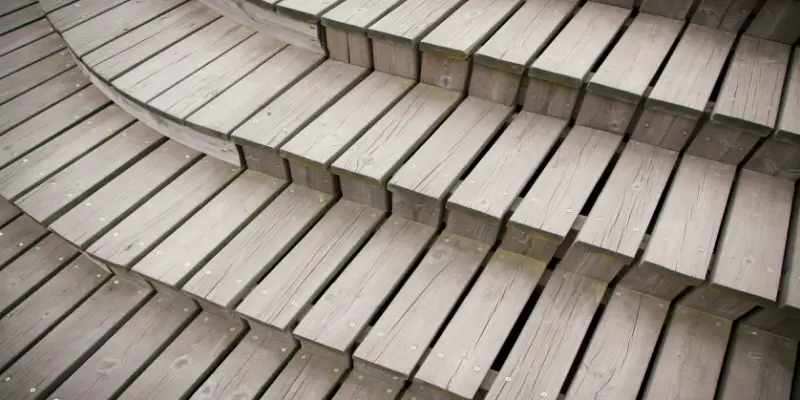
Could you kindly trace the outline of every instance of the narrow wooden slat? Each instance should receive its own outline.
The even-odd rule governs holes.
[[[147,300],[150,290],[131,282],[124,280],[111,279],[61,322],[30,350],[3,373],[12,379],[4,383],[4,392],[14,399],[35,399],[50,392],[100,346],[122,324]]]
[[[224,309],[231,310],[263,276],[267,274],[272,268],[312,226],[333,201],[332,196],[296,185],[291,185],[276,198],[227,244],[195,275],[184,285],[183,290],[192,295]]]
[[[744,24],[751,13],[758,6],[759,0],[700,0],[698,5],[691,19],[691,23],[730,32],[738,32]]]
[[[354,372],[351,372],[335,394],[332,400],[354,400],[363,399],[386,400],[392,400],[396,398],[396,392],[381,382],[368,376],[360,375]]]
[[[226,137],[245,120],[301,78],[325,58],[321,55],[304,50],[294,46],[289,46],[283,50],[187,118],[187,122],[193,126]]]
[[[126,2],[128,0],[80,0],[67,6],[63,7],[48,14],[48,19],[55,29],[61,32],[66,31],[104,13],[105,12]]]
[[[46,229],[27,215],[21,215],[2,228],[0,239],[0,269],[4,268],[8,263],[24,252],[47,233]]]
[[[301,339],[304,344],[317,344],[341,355],[352,350],[357,338],[408,272],[421,256],[426,246],[435,233],[433,229],[412,221],[391,216],[360,251],[295,328],[293,334]]]
[[[0,79],[10,74],[18,71],[51,54],[65,48],[65,44],[59,35],[53,33],[31,43],[25,46],[0,57]]]
[[[263,400],[297,399],[312,400],[323,400],[331,394],[340,377],[344,374],[344,370],[317,356],[307,354],[301,351],[296,353],[290,362],[261,398]]]
[[[66,50],[60,52],[47,57],[23,69],[0,80],[0,104],[4,103],[67,70],[74,65],[71,57]]]
[[[488,253],[488,246],[471,240],[444,233],[437,240],[393,300],[355,351],[353,356],[356,370],[366,373],[386,382],[395,385],[409,378],[440,328]],[[392,380],[395,376],[401,379]]]
[[[178,288],[191,278],[202,265],[218,251],[220,247],[246,224],[287,185],[286,181],[273,178],[250,171],[245,171],[201,209],[140,261],[132,270],[164,285]]]
[[[157,295],[151,299],[63,383],[51,394],[52,398],[77,400],[91,398],[109,398],[115,396],[155,358],[164,347],[189,323],[197,308],[185,299],[170,298],[163,295]]]
[[[241,325],[206,313],[200,313],[169,345],[119,397],[121,399],[174,399],[189,397],[228,352],[244,329]]]
[[[784,261],[784,269],[779,292],[779,306],[800,310],[800,189],[796,189],[794,198],[791,223],[790,223],[786,249],[786,255]]]
[[[3,2],[0,6],[0,15],[7,14],[22,8],[36,3],[36,1],[32,0],[8,0]]]
[[[794,44],[800,35],[800,27],[796,23],[800,15],[800,4],[790,0],[767,0],[762,6],[756,16],[747,29],[747,34],[758,37],[786,44]]]
[[[550,278],[536,304],[521,333],[488,393],[485,399],[517,399],[532,393],[539,394],[542,398],[550,396],[557,397],[599,304],[606,287],[606,283],[569,271],[557,269]]]
[[[600,400],[606,400],[626,398],[636,398],[645,377],[648,365],[657,345],[660,332],[669,308],[669,303],[633,291],[617,288],[607,305],[597,327],[592,334],[592,339],[566,395],[566,399],[574,400],[589,398]]]
[[[0,55],[4,55],[7,54],[41,38],[53,32],[53,28],[46,19],[41,19],[25,26],[0,36]]]
[[[34,4],[20,9],[12,13],[0,17],[0,36],[38,19],[44,16],[42,9],[38,4]]]
[[[44,12],[49,13],[60,8],[64,6],[72,3],[77,0],[41,0],[37,2],[43,8]],[[16,0],[14,1],[20,1]]]
[[[205,157],[156,194],[142,206],[121,221],[89,247],[88,252],[95,257],[117,266],[129,268],[177,227],[217,193],[239,173],[239,169],[231,167],[221,162]]]
[[[4,315],[11,309],[19,304],[30,294],[58,272],[63,265],[71,260],[78,253],[56,235],[48,235],[34,247],[30,249],[0,271],[0,316]]]

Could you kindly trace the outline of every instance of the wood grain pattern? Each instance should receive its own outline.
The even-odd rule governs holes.
[[[378,21],[371,25],[368,29],[368,36],[374,39],[378,38],[406,46],[416,46],[420,40],[465,2],[465,0],[407,0],[399,5]]]
[[[520,75],[509,73],[477,63],[473,63],[469,87],[469,95],[483,98],[507,105],[513,105],[517,104],[517,94],[522,78]]]
[[[633,291],[617,288],[609,301],[599,322],[593,333],[592,338],[566,394],[566,399],[582,399],[589,398],[601,400],[636,398],[645,377],[645,372],[657,345],[661,327],[666,318],[669,307],[668,303]]]
[[[419,77],[420,82],[434,85],[446,89],[464,93],[467,88],[470,70],[470,61],[452,58],[438,52],[429,51],[422,53],[422,58]]]
[[[18,71],[47,56],[65,48],[65,44],[59,35],[53,33],[35,41],[25,46],[0,57],[0,79],[10,74]]]
[[[398,0],[345,0],[337,6],[323,15],[322,20],[322,25],[327,26],[334,27],[348,31],[360,32],[366,35],[366,29],[403,2]]]
[[[127,385],[130,379],[144,370],[147,366],[191,320],[197,309],[195,305],[183,299],[170,298],[163,295],[157,295],[152,298],[117,331],[63,383],[50,395],[54,398],[76,400],[91,398],[109,398],[119,394]]]
[[[631,138],[638,141],[677,151],[683,150],[690,138],[698,123],[698,119],[694,117],[687,117],[668,111],[662,111],[652,107],[646,102],[646,106],[640,116],[637,124],[635,126]],[[731,146],[722,146],[726,149]]]
[[[322,15],[342,1],[343,0],[282,0],[276,7],[279,13],[284,14],[290,17],[303,21],[316,22],[320,20]]]
[[[42,8],[37,4],[33,4],[26,7],[0,17],[0,35],[5,34],[43,17],[44,15]]]
[[[427,245],[434,235],[436,231],[418,223],[392,216],[382,226],[359,252],[295,328],[293,334],[305,341],[313,342],[342,353],[351,351],[358,337],[399,284],[401,280],[418,261]]]
[[[371,40],[374,65],[376,71],[384,72],[416,80],[420,80],[420,55],[416,47],[410,45],[400,44],[388,41],[375,39]]]
[[[148,201],[117,224],[90,246],[88,252],[97,258],[113,265],[129,268],[208,201],[212,198],[239,173],[239,169],[228,166],[221,162],[206,157],[194,165],[157,193]]]
[[[5,55],[45,36],[53,32],[53,28],[46,19],[41,19],[32,23],[3,35],[0,38],[0,55]]]
[[[261,398],[263,400],[322,400],[328,398],[340,378],[344,373],[344,369],[336,366],[321,358],[298,351],[286,367]]]
[[[523,398],[529,394],[541,394],[541,397],[557,396],[562,386],[599,304],[606,287],[605,283],[558,268],[553,273],[499,373],[498,377],[490,387],[486,399],[516,399]]]
[[[696,9],[691,19],[691,23],[706,26],[717,29],[730,32],[738,32],[744,24],[749,16],[757,6],[758,0],[700,0]]]
[[[54,28],[60,32],[66,31],[105,12],[126,2],[128,0],[80,0],[76,2],[48,13],[47,18]]]
[[[744,165],[745,169],[751,170],[759,173],[793,181],[800,179],[800,145],[779,140],[774,135],[761,142]]]
[[[357,370],[363,371],[365,367],[374,365],[395,375],[406,379],[410,377],[417,364],[421,361],[425,351],[451,311],[488,252],[488,246],[444,232],[434,244],[353,354]]]
[[[21,215],[3,227],[0,236],[0,271],[11,261],[31,247],[41,238],[47,234],[46,229],[27,215]]]
[[[791,60],[791,64],[787,71],[785,93],[782,98],[781,109],[776,130],[774,136],[776,139],[792,143],[796,145],[800,145],[800,116],[793,112],[787,112],[784,110],[792,110],[800,107],[800,50],[795,46]]]
[[[687,154],[718,161],[736,166],[743,162],[747,156],[760,140],[760,136],[744,130],[709,121],[702,126],[702,127],[686,150]]]
[[[37,2],[30,0],[9,0],[3,2],[0,6],[0,15],[7,14],[22,8],[31,5]]]
[[[749,35],[786,44],[794,44],[800,35],[800,27],[796,23],[800,15],[800,5],[793,1],[787,0],[768,0],[763,5],[749,26],[746,32]]]
[[[396,398],[396,394],[389,387],[378,380],[370,377],[351,372],[335,394],[332,400],[354,400],[363,399],[386,400],[392,400]]]
[[[37,3],[43,8],[44,12],[49,13],[59,8],[72,3],[76,0],[42,0]],[[14,3],[23,1],[25,0],[13,0],[9,3]]]
[[[590,92],[585,92],[580,104],[581,106],[576,118],[576,124],[581,125],[622,135],[626,134],[630,125],[636,114],[637,104],[630,103],[626,101],[600,95]]]

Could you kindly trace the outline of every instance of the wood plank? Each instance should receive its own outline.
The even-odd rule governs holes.
[[[169,399],[187,398],[203,381],[221,361],[244,331],[243,326],[207,313],[200,313],[138,377],[118,398],[123,399]]]
[[[642,0],[640,7],[640,11],[646,13],[664,16],[672,19],[683,20],[687,19],[692,7],[697,0]]]
[[[283,50],[187,118],[187,123],[196,128],[211,132],[226,138],[236,127],[290,87],[324,59],[321,55],[304,50],[294,46],[289,46]]]
[[[42,9],[38,4],[33,4],[23,8],[22,8],[12,13],[4,15],[0,18],[0,35],[2,35],[19,28],[44,16]]]
[[[0,104],[4,103],[67,70],[74,65],[71,57],[66,50],[60,52],[47,57],[23,69],[0,80]]]
[[[575,126],[567,136],[509,220],[508,230],[501,245],[502,248],[543,261],[549,261],[568,233],[616,150],[620,142],[620,136],[601,131],[579,126]]]
[[[3,2],[0,6],[0,15],[7,14],[30,5],[37,2],[33,0],[8,0]]]
[[[758,5],[758,0],[701,0],[698,5],[691,19],[691,23],[705,26],[729,32],[738,32]]]
[[[0,55],[4,55],[9,53],[37,40],[53,32],[53,28],[46,19],[41,19],[25,26],[0,36]]]
[[[643,396],[644,400],[661,399],[713,399],[722,366],[731,329],[731,321],[706,314],[686,307],[679,306],[672,311],[672,316],[666,329],[665,336],[656,356]]]
[[[343,0],[281,0],[276,7],[278,13],[297,20],[315,23],[321,21],[321,16],[341,2]]]
[[[63,383],[51,394],[52,398],[77,400],[91,398],[109,398],[119,394],[122,389],[148,365],[191,320],[197,309],[195,305],[183,299],[173,298],[162,295],[157,295],[152,298],[117,331]]]
[[[10,310],[15,307],[57,273],[67,263],[77,255],[76,251],[56,235],[47,235],[45,238],[0,271],[0,316],[4,315]]]
[[[632,261],[640,246],[669,178],[677,157],[676,152],[630,140],[627,145],[588,216],[575,241],[559,265],[564,268],[593,277],[606,282],[613,280],[623,267]]]
[[[339,29],[366,34],[366,29],[383,17],[397,6],[403,2],[400,0],[345,0],[329,11],[322,16],[322,25]]]
[[[595,330],[575,376],[572,381],[566,395],[566,399],[579,399],[590,398],[600,400],[627,398],[636,398],[645,377],[648,365],[657,345],[661,328],[666,318],[669,307],[669,303],[630,290],[617,288],[609,301]]]
[[[390,376],[398,376],[401,380],[409,379],[434,337],[449,315],[486,256],[489,249],[483,244],[444,232],[436,241],[353,354],[356,371],[364,372],[388,383],[395,384]]]
[[[412,391],[422,394],[442,390],[455,396],[474,398],[500,350],[537,284],[546,266],[543,262],[501,250],[494,254],[456,313],[439,338],[425,361],[415,375]]]
[[[73,52],[80,57],[106,44],[132,30],[158,17],[181,4],[185,0],[160,0],[156,1],[136,2],[127,2],[105,13],[99,18],[95,18],[63,33],[64,39],[69,45]]]
[[[277,263],[290,249],[318,220],[333,201],[333,197],[298,185],[292,185],[285,190],[261,212],[229,242],[199,271],[184,285],[183,290],[192,295],[227,310],[232,309]]]
[[[338,381],[344,373],[344,369],[334,365],[318,356],[310,355],[301,351],[296,353],[290,362],[261,398],[263,400],[295,399],[312,400],[322,400],[328,397],[333,391]]]
[[[60,8],[64,6],[72,3],[77,0],[39,0],[39,4],[43,9],[45,13],[49,13]],[[16,0],[14,1],[20,1]]]
[[[220,56],[252,36],[255,32],[222,17],[172,46],[169,51],[161,52],[113,81],[113,86],[127,95],[145,104],[174,85],[183,80]]]
[[[197,160],[201,154],[173,141],[168,141],[116,177],[85,199],[83,206],[73,208],[52,223],[49,228],[78,248],[85,249],[100,236],[148,199]]]
[[[0,57],[0,78],[3,78],[28,66],[43,58],[56,52],[64,48],[65,44],[59,35],[53,33],[31,43],[25,46]]]
[[[45,180],[77,159],[97,147],[133,122],[133,118],[115,105],[104,109],[35,150],[23,158],[16,161],[4,168],[0,173],[0,192],[6,199],[13,199],[18,197]]]
[[[308,343],[314,343],[340,354],[351,352],[358,337],[386,302],[408,272],[417,263],[436,231],[424,225],[392,215],[358,253],[334,282],[319,299],[294,330],[293,334],[303,341],[304,346]]]
[[[800,6],[795,2],[788,0],[769,0],[764,3],[754,19],[750,24],[746,32],[749,35],[762,38],[769,40],[791,45],[800,37],[800,28],[796,23],[800,15]]]
[[[800,179],[800,145],[783,141],[778,139],[773,135],[762,141],[744,164],[744,168],[759,173],[793,181]]]
[[[180,120],[184,119],[253,70],[287,45],[260,34],[255,34],[183,80],[149,102],[149,106],[161,111],[167,115]]]
[[[197,390],[191,398],[192,400],[245,399],[256,399],[276,377],[288,361],[291,353],[284,343],[274,340],[268,335],[262,335],[257,331],[251,330],[247,334]]]
[[[232,168],[219,161],[205,157],[174,180],[135,211],[130,214],[89,247],[88,252],[97,258],[115,266],[130,268],[137,261],[227,185],[239,172],[239,168]]]
[[[80,0],[76,2],[49,13],[47,18],[57,31],[62,32],[66,31],[91,19],[101,15],[105,12],[118,6],[128,0]]]
[[[498,236],[512,204],[566,128],[567,122],[555,118],[523,111],[516,115],[511,123],[500,135],[488,151],[449,198],[446,207],[449,212],[446,227],[448,231],[492,245]]]
[[[27,215],[21,215],[2,228],[0,232],[0,271],[9,263],[30,248],[43,237],[47,234],[47,230]]]
[[[21,211],[11,203],[3,199],[0,199],[0,227],[6,226],[7,224],[21,214]]]
[[[797,342],[771,334],[767,332],[744,325],[739,325],[732,340],[732,345],[721,377],[718,395],[720,399],[787,399],[791,397]]]
[[[30,216],[44,225],[48,225],[78,203],[83,201],[88,195],[151,151],[165,140],[163,136],[142,124],[137,122],[105,142],[89,153],[54,175],[45,182],[27,192],[16,201],[17,205]]]
[[[800,50],[795,46],[791,63],[787,73],[785,91],[781,104],[782,110],[790,110],[800,108]],[[796,113],[780,111],[777,127],[773,137],[779,140],[788,142],[796,145],[800,145],[800,116]]]
[[[4,392],[14,399],[34,399],[50,392],[77,368],[103,343],[149,298],[150,290],[126,280],[110,279],[9,368],[3,373],[12,379],[4,383]],[[73,291],[72,287],[65,291]]]
[[[394,400],[396,396],[395,392],[389,387],[378,380],[370,377],[351,372],[339,388],[332,400],[354,400],[363,399],[386,400]]]
[[[369,37],[407,46],[416,47],[420,40],[438,25],[456,9],[463,4],[466,0],[442,0],[438,1],[408,0],[399,5],[378,21],[371,25],[368,29]]]
[[[232,237],[281,192],[288,182],[247,170],[235,179],[206,205],[184,223],[133,267],[134,271],[151,279],[172,287],[179,288]]]
[[[783,276],[779,293],[779,305],[782,307],[787,307],[800,310],[800,189],[796,189],[795,194],[792,212],[792,218],[790,223],[785,255]]]
[[[0,136],[0,167],[4,167],[35,150],[56,136],[80,123],[87,117],[95,113],[111,102],[106,97],[94,87],[90,86],[74,94]]]
[[[552,396],[557,397],[599,304],[607,285],[588,277],[561,269],[556,269],[546,285],[521,333],[488,393],[485,399],[517,399],[532,393],[538,393],[543,397]]]
[[[196,2],[187,2],[158,18],[138,27],[82,57],[83,62],[91,68],[93,72],[107,81],[111,81],[129,70],[195,32],[218,18],[218,14]]]

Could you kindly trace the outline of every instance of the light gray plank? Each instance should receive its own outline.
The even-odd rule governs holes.
[[[199,153],[173,141],[168,141],[159,147],[86,198],[82,206],[74,207],[52,223],[49,228],[78,248],[85,249],[101,235],[142,204],[174,178],[200,158]]]
[[[5,77],[10,74],[18,71],[30,65],[39,60],[64,48],[65,44],[59,35],[53,33],[31,43],[25,46],[0,57],[0,78]]]
[[[673,315],[667,327],[665,335],[654,361],[643,396],[644,400],[665,399],[689,399],[696,400],[713,398],[722,366],[731,329],[731,321],[711,316],[695,310],[679,306],[672,311]]]
[[[219,161],[205,157],[178,177],[139,208],[121,221],[89,247],[88,253],[101,260],[113,265],[129,268],[170,233],[213,197],[239,173],[239,169],[231,167]]]
[[[247,170],[239,176],[209,202],[134,266],[134,271],[145,276],[151,280],[176,288],[181,286],[232,237],[241,229],[276,196],[286,186],[288,182]]]
[[[263,400],[297,399],[310,400],[322,400],[328,398],[338,381],[344,373],[344,369],[336,366],[317,356],[307,354],[301,350],[297,352],[286,367],[261,398]]]
[[[557,269],[550,278],[498,375],[488,392],[486,399],[518,399],[532,393],[540,394],[542,398],[549,396],[557,397],[599,304],[606,287],[605,283],[565,270]]]
[[[289,46],[257,68],[238,82],[187,118],[187,123],[195,127],[216,133],[221,136],[227,136],[242,122],[263,107],[302,77],[323,60],[323,56],[293,46]]]
[[[157,295],[152,298],[92,355],[63,383],[49,396],[53,398],[76,400],[94,398],[112,398],[126,387],[132,377],[137,376],[190,321],[197,310],[196,306],[185,299],[170,298],[163,295]]]
[[[793,56],[791,60],[791,64],[787,71],[785,91],[782,100],[781,106],[782,110],[794,110],[800,108],[800,50],[795,46]],[[775,133],[775,138],[784,141],[800,146],[800,116],[798,113],[782,111],[779,116],[778,124]]]
[[[0,14],[5,14],[10,13],[17,10],[30,5],[36,3],[36,1],[30,0],[8,0],[3,2],[0,6]]]
[[[332,400],[354,400],[363,399],[386,400],[392,400],[396,398],[396,393],[388,386],[377,380],[370,377],[351,372],[335,394]]]
[[[758,0],[700,0],[694,14],[691,19],[692,23],[730,32],[738,32],[744,24],[751,13],[755,10],[758,5]]]
[[[800,4],[794,1],[788,0],[769,0],[764,3],[756,16],[747,29],[747,34],[758,37],[791,45],[800,37],[800,27],[796,22],[800,16]]]
[[[456,313],[439,338],[426,359],[414,377],[415,385],[410,389],[416,393],[430,393],[430,386],[464,398],[474,398],[480,388],[481,383],[489,372],[493,362],[509,335],[511,330],[536,286],[546,266],[543,262],[501,250],[494,254]]]
[[[639,8],[641,12],[664,16],[670,18],[680,20],[685,20],[687,17],[692,7],[697,0],[642,0]]]
[[[48,19],[55,29],[61,32],[68,30],[126,2],[128,0],[80,0],[76,2],[49,13],[48,14]]]
[[[67,70],[74,65],[71,57],[66,50],[64,50],[47,57],[23,69],[0,80],[0,104],[4,103]]]
[[[322,25],[357,32],[366,33],[366,29],[393,9],[403,2],[400,0],[346,0],[322,16]]]
[[[72,3],[76,0],[39,0],[39,4],[47,14],[59,8]],[[21,1],[19,0],[15,0],[11,3]]]
[[[32,23],[3,35],[0,38],[0,55],[4,55],[18,49],[47,35],[53,32],[53,28],[46,19],[41,19]]]
[[[31,247],[41,238],[47,234],[46,229],[27,215],[21,215],[3,227],[0,236],[0,267],[0,271],[11,261]]]
[[[355,351],[353,356],[356,370],[370,374],[376,367],[385,373],[405,379],[409,378],[447,317],[451,312],[488,252],[488,247],[475,241],[444,233],[436,241],[426,255]]]
[[[4,15],[0,18],[0,36],[38,19],[44,16],[42,9],[38,4],[33,4],[8,14]]]
[[[215,316],[208,313],[201,313],[169,345],[125,391],[120,395],[119,399],[171,399],[186,398],[201,384],[203,379],[215,367],[228,352],[244,329],[241,325]]]
[[[320,21],[322,15],[342,1],[343,0],[281,0],[276,7],[279,13],[288,17],[302,21],[314,23]]]
[[[658,343],[658,339],[669,308],[669,303],[633,291],[617,288],[609,301],[597,326],[592,334],[592,338],[566,394],[566,400],[591,398],[597,400],[630,399],[636,398],[645,377],[648,365]]]
[[[407,0],[399,5],[385,16],[368,28],[368,34],[371,38],[384,40],[407,46],[416,46],[422,38],[449,16],[455,9],[463,4],[466,0],[440,0],[436,1],[414,0]]]
[[[268,273],[280,259],[314,224],[331,204],[333,200],[332,196],[296,185],[292,185],[287,188],[229,242],[199,271],[182,287],[185,292],[228,310],[232,309],[264,275]]]

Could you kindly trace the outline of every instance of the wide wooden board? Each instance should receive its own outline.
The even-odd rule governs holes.
[[[21,215],[5,226],[0,231],[0,270],[6,266],[11,261],[24,252],[40,239],[47,234],[46,229],[27,215]]]
[[[316,356],[308,354],[302,351],[297,352],[289,363],[260,399],[263,400],[287,400],[291,399],[316,400],[327,399],[344,373],[344,369]]]
[[[400,0],[345,0],[322,16],[322,25],[327,26],[335,27],[339,29],[350,30],[355,32],[366,33],[366,29],[393,9],[403,2]]]
[[[368,28],[368,37],[389,41],[393,43],[409,46],[416,45],[421,39],[438,25],[458,7],[463,4],[466,0],[407,0],[399,5],[385,16]]]

